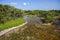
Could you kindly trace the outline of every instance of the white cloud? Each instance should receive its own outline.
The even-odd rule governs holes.
[[[24,2],[23,5],[26,6],[28,4]]]
[[[31,4],[29,3],[24,2],[23,5],[26,6]]]
[[[11,4],[18,4],[15,2],[11,2]]]

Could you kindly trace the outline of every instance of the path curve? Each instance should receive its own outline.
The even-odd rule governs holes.
[[[18,26],[7,29],[4,30],[0,32],[0,37],[13,30],[23,26],[27,24],[29,22],[26,22]]]

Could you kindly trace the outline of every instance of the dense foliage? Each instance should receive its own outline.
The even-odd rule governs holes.
[[[6,5],[4,5],[0,4],[0,31],[2,31],[2,30],[10,28],[21,24],[25,22],[25,21],[22,17],[24,12],[20,9],[18,9],[12,6]]]
[[[0,23],[5,23],[7,21],[15,19],[22,17],[23,11],[20,9],[18,9],[12,6],[6,5],[4,5],[0,4]]]

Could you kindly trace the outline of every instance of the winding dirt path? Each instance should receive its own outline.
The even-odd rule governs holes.
[[[7,33],[8,33],[14,30],[23,26],[27,24],[29,22],[26,22],[18,26],[7,29],[0,32],[0,37],[6,34]]]

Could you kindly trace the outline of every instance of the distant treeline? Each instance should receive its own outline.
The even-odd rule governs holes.
[[[56,19],[53,17],[60,17],[60,10],[24,10],[27,15],[31,15],[41,17],[46,18],[41,20],[43,21],[41,22],[46,23],[52,22]]]
[[[25,15],[31,15],[35,16],[35,15],[39,17],[44,17],[46,19],[42,21],[45,22],[48,23],[46,22],[51,22],[55,19],[52,17],[56,16],[60,16],[60,10],[47,10],[49,11],[43,10],[23,10],[13,7],[14,6],[4,5],[0,4],[0,23],[4,23],[10,20],[13,20],[24,16]]]

